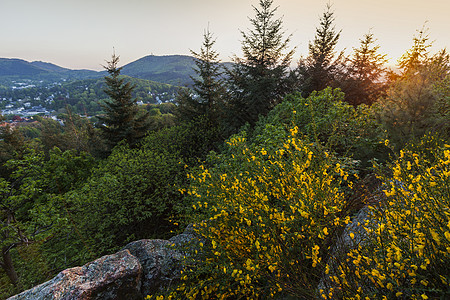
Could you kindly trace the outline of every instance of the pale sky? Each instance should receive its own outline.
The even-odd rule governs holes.
[[[54,63],[66,68],[100,70],[104,61],[110,58],[114,47],[116,52],[120,56],[122,65],[151,54],[158,55],[189,54],[189,48],[197,52],[201,45],[203,32],[208,26],[216,38],[215,49],[220,53],[222,61],[229,61],[232,54],[241,55],[241,37],[240,30],[247,31],[251,26],[247,18],[255,16],[251,5],[257,6],[259,0],[0,0],[0,57],[24,59],[28,61],[38,60]],[[279,0],[274,0],[274,5],[279,6],[276,17],[283,17],[285,32],[292,35],[291,47],[297,47],[295,59],[307,54],[308,41],[314,38],[315,30],[328,2],[332,3],[335,14],[337,31],[343,29],[337,50],[346,48],[348,53],[359,44],[359,39],[371,29],[378,41],[382,52],[388,54],[392,65],[411,46],[413,34],[426,22],[435,50],[450,46],[450,0]]]

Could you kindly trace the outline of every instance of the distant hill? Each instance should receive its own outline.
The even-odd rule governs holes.
[[[132,77],[142,79],[179,86],[188,86],[192,84],[192,77],[198,76],[193,69],[196,67],[193,56],[175,55],[159,56],[149,55],[123,66],[122,74]],[[16,59],[0,58],[0,82],[6,80],[24,79],[41,80],[79,80],[100,78],[106,76],[106,71],[78,70],[67,69],[48,62],[36,61],[30,62],[20,59]],[[230,63],[225,63],[222,65],[230,65]]]
[[[64,68],[51,63],[39,61],[34,61],[30,63],[30,64],[40,69],[45,70],[51,72],[56,72],[63,73],[69,71],[70,71],[70,69]]]
[[[38,61],[30,62],[20,59],[0,58],[0,78],[5,79],[20,79],[43,80],[58,80],[62,79],[71,80],[87,79],[92,78],[99,78],[103,76],[100,72],[88,70],[73,70],[61,67],[51,63]]]
[[[64,76],[67,76],[68,79],[75,79],[79,80],[86,79],[93,79],[102,77],[105,75],[101,72],[96,71],[81,69],[83,70],[75,70],[61,67],[51,63],[39,61],[35,61],[30,63],[33,65],[43,70],[47,70],[47,71],[60,74]]]
[[[122,74],[132,77],[180,86],[189,86],[193,83],[191,76],[195,78],[197,75],[194,70],[196,67],[194,59],[192,56],[179,55],[157,56],[149,55],[128,64],[123,67]],[[232,63],[224,63],[221,65],[229,67]]]
[[[193,57],[180,55],[158,56],[150,55],[137,60],[124,66],[122,72],[122,74],[137,78],[145,79],[179,86],[190,85],[192,82],[190,76],[197,76],[193,70],[195,66]]]
[[[49,73],[49,71],[24,60],[18,59],[14,59],[0,58],[0,76],[33,76],[41,74]]]

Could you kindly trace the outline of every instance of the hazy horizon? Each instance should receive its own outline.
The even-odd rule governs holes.
[[[0,20],[1,28],[9,28],[0,33],[2,44],[0,51],[0,57],[49,62],[65,68],[80,69],[101,70],[104,62],[110,58],[114,47],[116,52],[121,58],[121,66],[148,55],[190,55],[190,49],[197,51],[201,47],[203,31],[208,27],[216,38],[215,48],[220,54],[222,61],[230,61],[233,55],[241,55],[241,30],[245,32],[252,26],[247,18],[255,16],[252,5],[257,6],[259,1],[241,0],[215,1],[197,0],[168,0],[164,1],[144,0],[119,1],[115,0],[40,0],[2,0],[0,6],[3,16]],[[411,1],[401,0],[381,0],[376,3],[365,0],[336,0],[332,2],[335,18],[336,31],[342,30],[341,37],[337,47],[337,51],[345,49],[348,55],[354,47],[358,47],[361,37],[370,30],[378,40],[381,52],[387,54],[391,65],[395,65],[396,61],[412,44],[413,35],[424,26],[429,28],[430,40],[434,40],[434,51],[450,45],[448,10],[450,12],[450,0]],[[308,53],[308,42],[314,38],[315,30],[329,0],[311,1],[274,0],[274,5],[279,7],[276,16],[283,18],[286,35],[292,34],[290,46],[297,49],[293,60],[297,60]]]

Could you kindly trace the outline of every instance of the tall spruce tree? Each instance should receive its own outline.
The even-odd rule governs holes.
[[[213,35],[208,29],[203,33],[204,40],[200,52],[190,51],[194,58],[196,67],[194,70],[198,76],[196,77],[191,77],[194,83],[192,89],[192,91],[188,89],[181,89],[177,95],[178,108],[177,112],[182,119],[190,121],[203,115],[213,126],[217,125],[219,119],[223,108],[223,100],[226,93],[222,74],[223,70],[220,61],[218,52],[213,49],[215,42]]]
[[[385,65],[388,61],[385,54],[378,53],[380,46],[375,44],[376,40],[371,32],[369,32],[361,39],[359,48],[355,48],[352,56],[347,60],[346,73],[346,78],[341,84],[342,89],[346,95],[345,101],[355,106],[363,103],[370,105],[373,103],[385,93],[387,87],[386,82],[388,71]]]
[[[316,30],[314,41],[309,43],[309,53],[307,57],[300,60],[299,68],[299,72],[301,79],[301,91],[306,96],[310,94],[313,90],[319,91],[329,86],[335,85],[335,82],[342,72],[343,68],[343,60],[344,56],[343,51],[336,53],[335,49],[339,39],[341,31],[337,32],[334,25],[335,17],[330,5],[328,3],[325,11],[320,19],[320,26]]]
[[[281,18],[274,19],[277,8],[272,8],[273,0],[260,0],[258,7],[253,6],[255,13],[255,17],[249,19],[253,28],[248,33],[242,32],[242,44],[243,58],[234,57],[235,66],[229,71],[229,90],[231,94],[231,108],[233,127],[238,128],[247,122],[254,126],[260,115],[266,115],[275,105],[281,101],[284,95],[292,90],[295,82],[291,77],[289,68],[294,50],[287,50],[291,35],[285,38]]]
[[[110,150],[124,139],[128,144],[133,145],[144,136],[148,129],[149,124],[148,117],[148,112],[139,109],[137,103],[137,99],[132,97],[132,93],[134,86],[127,82],[120,75],[122,67],[118,67],[119,57],[113,54],[111,59],[104,67],[110,75],[105,77],[106,89],[103,91],[111,98],[102,105],[105,111],[104,115],[98,117],[101,123],[100,128],[104,139]]]
[[[204,33],[204,40],[199,52],[191,51],[196,65],[195,71],[197,75],[196,77],[191,77],[194,83],[191,89],[181,89],[177,96],[177,100],[178,104],[176,112],[179,119],[184,121],[180,129],[183,133],[184,142],[185,147],[182,151],[182,155],[191,158],[196,157],[204,160],[209,151],[218,149],[228,135],[225,131],[224,106],[227,93],[224,83],[224,69],[218,57],[219,55],[213,48],[215,40],[208,28]]]

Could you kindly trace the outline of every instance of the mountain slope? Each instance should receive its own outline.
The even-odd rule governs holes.
[[[122,74],[132,77],[142,79],[179,86],[189,86],[193,84],[191,76],[195,78],[197,75],[194,70],[196,67],[195,62],[193,57],[184,55],[175,55],[159,56],[149,55],[123,66]],[[16,59],[0,58],[0,83],[4,80],[30,79],[35,80],[45,80],[58,81],[62,79],[67,80],[77,80],[101,78],[107,75],[106,71],[76,70],[67,69],[48,62],[36,61],[30,62],[20,59]],[[232,63],[223,63],[222,66],[228,66]]]
[[[43,74],[48,74],[49,71],[38,66],[32,64],[24,60],[18,59],[14,59],[0,58],[0,76],[31,76]]]
[[[70,71],[70,69],[64,68],[51,63],[39,61],[34,61],[30,63],[30,64],[40,69],[45,70],[51,72],[56,72],[63,73],[69,71]]]
[[[99,78],[103,76],[101,72],[86,70],[73,70],[61,67],[51,63],[39,61],[29,62],[19,59],[0,58],[0,77],[3,79],[11,77],[15,79],[50,80],[58,80],[62,79],[71,80],[78,79]]]
[[[190,85],[192,81],[189,76],[197,76],[193,69],[195,65],[193,57],[180,55],[158,56],[150,55],[137,60],[124,66],[122,72],[122,74],[138,78],[176,85]]]
[[[180,86],[190,86],[193,82],[191,77],[196,77],[199,75],[193,70],[198,68],[195,63],[194,57],[183,55],[175,55],[159,56],[149,55],[128,64],[123,67],[122,74],[132,77]],[[225,68],[231,67],[234,64],[229,62],[225,62],[220,64]]]

